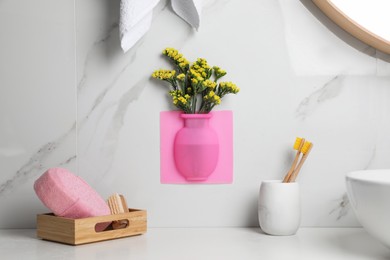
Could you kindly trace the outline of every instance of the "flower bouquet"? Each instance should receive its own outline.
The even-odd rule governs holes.
[[[171,87],[169,93],[172,98],[172,103],[186,114],[207,114],[217,105],[221,104],[221,99],[227,94],[233,93],[234,94],[238,93],[240,89],[232,82],[219,82],[217,81],[228,73],[217,66],[211,67],[205,59],[199,57],[191,66],[189,61],[180,53],[175,48],[165,48],[162,53],[175,65],[175,70],[167,70],[161,69],[153,72],[152,77],[169,83]]]

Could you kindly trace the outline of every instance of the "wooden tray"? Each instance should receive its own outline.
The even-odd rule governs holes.
[[[76,219],[65,218],[56,216],[51,213],[37,215],[37,236],[42,239],[49,240],[72,245],[76,245],[101,241],[137,235],[144,234],[147,230],[147,213],[145,210],[133,209],[129,209],[129,212],[113,215]],[[95,232],[95,225],[99,223],[111,222],[116,220],[127,220],[129,224],[126,228],[111,230],[110,227],[103,231],[99,232]]]

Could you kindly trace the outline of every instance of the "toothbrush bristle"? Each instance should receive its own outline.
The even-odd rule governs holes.
[[[302,138],[298,137],[297,137],[293,147],[295,150],[299,150],[300,144],[301,146]]]
[[[306,154],[311,147],[312,146],[311,142],[307,141],[306,141],[303,146],[301,150],[302,153],[305,154]]]

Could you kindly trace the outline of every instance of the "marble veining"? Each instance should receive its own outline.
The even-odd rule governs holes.
[[[366,170],[370,169],[375,161],[377,154],[377,146],[378,145],[374,144],[374,147],[371,154],[371,158],[370,156],[366,165],[366,167],[364,167],[364,170]]]
[[[104,44],[105,44],[108,39],[114,35],[114,31],[119,29],[118,28],[118,23],[113,23],[109,28],[106,34],[105,34],[100,38],[95,41],[88,52],[84,61],[83,68],[83,72],[78,84],[78,91],[81,91],[86,84],[85,85],[87,78],[87,70],[89,66],[89,61],[91,60],[91,56],[92,56],[95,49],[99,47],[99,45]]]
[[[344,193],[338,201],[337,199],[337,206],[330,211],[329,215],[331,215],[335,214],[336,216],[336,220],[338,221],[344,217],[349,214],[351,208],[350,206],[350,202],[347,193]]]
[[[123,94],[118,103],[117,108],[115,112],[110,125],[112,130],[117,133],[123,125],[124,123],[124,118],[128,109],[128,106],[133,102],[137,100],[142,93],[146,85],[147,78],[145,79],[146,78],[139,80],[135,85],[126,92]],[[111,134],[109,134],[109,136],[114,136]],[[115,137],[118,134],[114,134]]]
[[[105,161],[108,161],[104,172],[107,172],[111,165],[118,137],[118,134],[120,130],[125,112],[123,108],[126,110],[128,105],[133,101],[125,98],[130,94],[131,98],[137,98],[139,94],[139,88],[142,92],[143,88],[137,87],[140,85],[145,86],[139,82],[129,90],[123,96],[106,106],[103,106],[106,97],[114,88],[121,77],[133,63],[135,60],[137,52],[135,50],[131,55],[129,61],[119,72],[114,75],[112,79],[98,95],[95,99],[91,107],[85,116],[79,119],[78,126],[78,132],[82,131],[83,127],[89,124],[94,124],[96,130],[107,110],[116,106],[117,108],[111,120],[112,122],[109,126],[104,143],[103,153],[106,154]],[[90,136],[88,143],[85,148],[88,152],[95,133]],[[89,120],[93,113],[97,114],[95,119],[93,121]],[[142,40],[137,45],[142,47]],[[145,80],[140,81],[145,83]],[[128,101],[129,103],[124,102],[124,101]],[[134,94],[135,92],[135,96],[131,96]]]
[[[90,109],[84,118],[81,119],[79,123],[81,129],[85,122],[96,109],[103,101],[108,92],[114,87],[115,87],[116,83],[121,76],[126,70],[134,61],[136,57],[136,52],[134,52],[131,56],[129,61],[112,80],[97,96],[94,101]]]
[[[107,131],[104,142],[104,147],[102,152],[106,155],[106,159],[108,163],[102,177],[109,173],[117,147],[119,140],[119,134],[123,126],[124,122],[124,118],[128,110],[129,105],[133,102],[137,100],[142,93],[146,85],[147,79],[141,79],[131,88],[125,93],[122,96],[118,102],[117,107],[111,119],[111,122]]]
[[[91,63],[96,53],[102,53],[108,46],[108,41],[114,37],[118,37],[118,23],[113,23],[107,30],[105,34],[93,42],[86,55],[83,63],[81,76],[78,85],[78,94],[82,99],[83,95],[84,88],[92,84],[88,84],[88,76],[94,76],[89,73]],[[133,48],[128,55],[128,62],[114,75],[112,80],[97,94],[90,108],[84,116],[79,117],[78,124],[78,128],[81,129],[84,125],[90,116],[103,101],[107,94],[115,85],[117,81],[120,77],[126,70],[135,60],[137,56],[137,49],[143,44],[143,38]]]
[[[0,196],[4,196],[10,192],[28,179],[34,177],[38,174],[41,174],[43,170],[44,170],[52,166],[46,164],[48,157],[53,155],[59,147],[63,145],[67,138],[75,133],[76,127],[76,123],[74,123],[71,128],[58,138],[47,143],[43,145],[29,158],[27,162],[22,165],[16,172],[13,177],[7,180],[0,184]],[[69,163],[76,159],[76,155],[71,155],[63,160],[56,163],[56,166],[62,166],[66,167]]]
[[[336,219],[338,221],[349,214],[351,214],[348,212],[351,212],[351,207],[348,195],[345,191],[341,197],[341,198],[336,201],[337,206],[336,206],[330,211],[329,215],[333,215],[335,214],[337,216]],[[376,144],[373,149],[370,157],[369,157],[365,167],[364,166],[364,170],[370,169],[372,167],[376,157],[377,151]]]
[[[338,97],[342,90],[342,82],[345,77],[341,75],[337,75],[328,81],[319,89],[310,94],[310,95],[301,101],[296,110],[296,117],[305,120],[309,116],[316,110],[317,106],[321,105],[322,103],[334,98]]]

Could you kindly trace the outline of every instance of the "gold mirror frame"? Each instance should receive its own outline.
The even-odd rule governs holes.
[[[339,9],[329,0],[312,0],[315,5],[321,9],[323,13],[329,17],[333,21],[342,28],[349,33],[367,44],[385,53],[390,54],[390,42],[383,38],[373,33],[362,26],[357,22],[353,20],[344,13]]]

